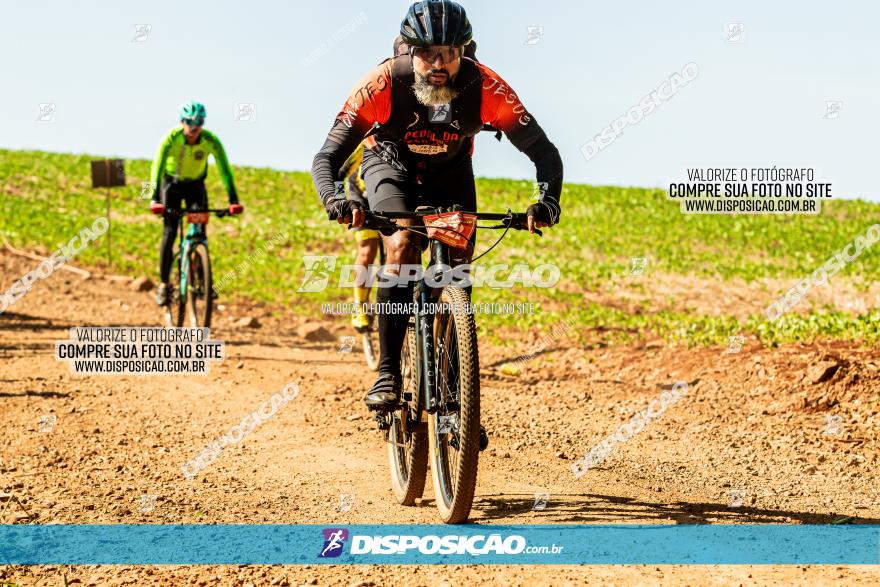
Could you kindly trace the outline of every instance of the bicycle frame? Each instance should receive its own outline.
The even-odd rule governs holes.
[[[190,223],[185,236],[184,235],[183,223],[181,219],[180,226],[179,275],[180,275],[179,286],[179,293],[181,302],[185,303],[187,299],[187,293],[190,262],[190,251],[195,244],[204,243],[207,247],[207,242],[206,225],[202,223]]]

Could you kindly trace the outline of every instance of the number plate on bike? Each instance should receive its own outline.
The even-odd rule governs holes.
[[[451,247],[459,249],[467,249],[469,240],[475,233],[477,216],[458,212],[447,212],[445,213],[424,216],[424,221],[428,237],[441,241]]]
[[[189,223],[198,224],[204,224],[208,223],[209,218],[210,214],[206,212],[187,213],[187,218]]]

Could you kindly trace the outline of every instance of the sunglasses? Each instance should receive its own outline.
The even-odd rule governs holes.
[[[451,46],[431,46],[429,47],[411,47],[410,51],[412,56],[417,57],[421,60],[432,64],[439,55],[443,63],[449,63],[461,57],[461,51],[459,47]]]
[[[204,123],[204,119],[189,119],[185,118],[181,120],[188,126],[195,127],[202,127]]]

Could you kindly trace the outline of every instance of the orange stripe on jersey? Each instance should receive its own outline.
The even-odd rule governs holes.
[[[487,123],[507,134],[519,126],[526,126],[531,118],[516,94],[504,80],[495,72],[481,63],[477,63],[482,79],[481,118],[483,123]]]
[[[364,133],[371,129],[374,123],[384,124],[390,116],[391,104],[391,60],[386,60],[361,79],[351,91],[342,109],[336,118],[349,128],[353,126]]]

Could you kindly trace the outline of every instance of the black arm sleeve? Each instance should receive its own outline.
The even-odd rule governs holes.
[[[507,134],[508,140],[519,150],[529,157],[536,167],[536,180],[540,183],[547,183],[548,186],[544,197],[559,203],[563,180],[563,164],[558,150],[533,117],[526,126],[518,126]]]
[[[348,127],[343,121],[336,120],[323,146],[314,158],[311,173],[314,184],[322,205],[326,208],[328,202],[333,199],[335,192],[335,184],[340,170],[348,157],[360,143],[363,137],[354,126]]]

